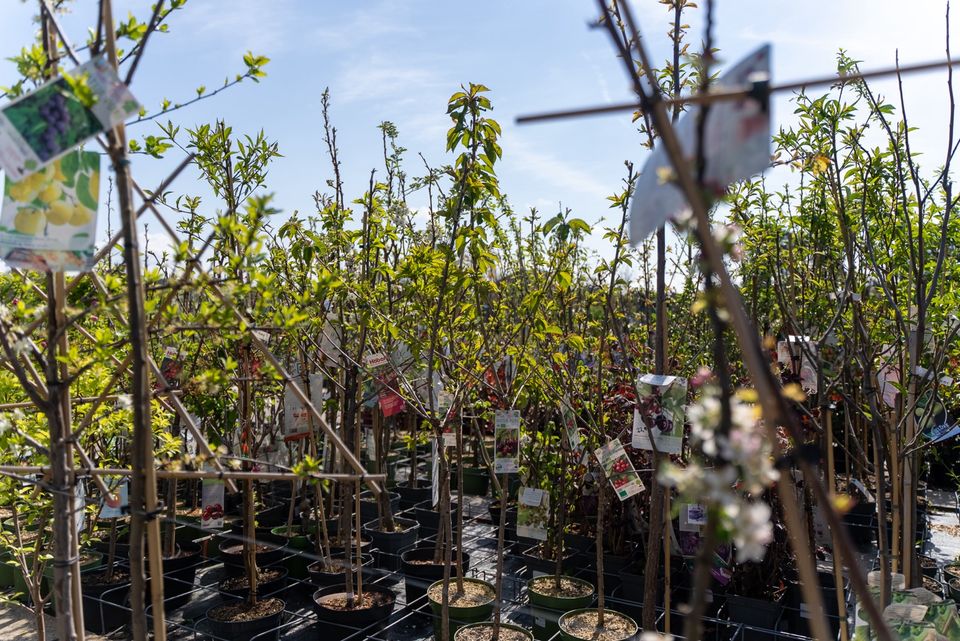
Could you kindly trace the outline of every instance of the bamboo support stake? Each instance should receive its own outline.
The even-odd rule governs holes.
[[[671,635],[671,563],[671,554],[672,521],[670,516],[671,512],[671,493],[668,488],[664,488],[664,495],[663,499],[664,511],[663,517],[664,521],[663,530],[664,586],[664,631],[667,635]]]
[[[46,396],[45,410],[49,432],[49,454],[52,484],[56,490],[53,497],[53,590],[57,634],[61,641],[82,641],[84,637],[81,614],[79,630],[77,618],[80,598],[78,546],[76,536],[73,488],[75,484],[72,472],[72,458],[66,437],[70,428],[69,373],[66,363],[57,358],[67,352],[62,296],[56,296],[58,286],[62,286],[63,272],[46,274],[46,319],[47,339],[45,364]],[[41,14],[43,45],[48,62],[44,72],[49,78],[57,74],[57,38],[49,18],[44,15],[42,2]],[[43,604],[34,604],[39,609]]]
[[[856,73],[825,76],[770,86],[765,90],[770,93],[778,93],[801,90],[812,87],[838,84],[874,78],[931,71],[958,64],[960,60],[955,59],[914,64]],[[643,110],[643,104],[635,101],[617,103],[519,116],[515,121],[519,124],[596,115]],[[720,89],[702,94],[660,100],[665,107],[711,104],[715,102],[755,97],[754,87],[744,88],[734,88]]]
[[[71,539],[70,549],[71,561],[71,593],[73,604],[73,619],[75,631],[78,641],[83,641],[85,634],[82,597],[79,542],[76,519],[80,518],[72,508],[68,514]],[[64,360],[60,362],[60,380],[68,380],[69,368],[66,359],[69,349],[64,308],[66,298],[65,291],[65,277],[63,272],[56,272],[53,276],[53,289],[52,293],[56,319],[57,333],[59,337],[56,350]],[[74,479],[72,485],[76,489],[77,485],[74,473],[74,461],[72,453],[71,441],[72,431],[72,415],[71,398],[69,386],[65,384],[60,395],[61,410],[64,421],[63,427],[64,451],[68,478]]]
[[[142,536],[146,532],[150,574],[153,579],[150,583],[154,641],[166,641],[166,631],[164,618],[162,553],[159,522],[154,516],[157,507],[156,484],[153,456],[153,439],[150,411],[150,391],[145,310],[136,214],[132,204],[132,182],[124,126],[120,124],[107,134],[108,144],[115,174],[124,245],[123,249],[127,283],[127,298],[131,348],[133,353],[132,376],[132,392],[134,419],[131,459],[134,472],[130,495],[131,512],[130,551],[132,630],[135,641],[146,641],[148,635],[145,611]],[[101,15],[105,36],[105,49],[114,68],[118,67],[112,0],[101,0]]]

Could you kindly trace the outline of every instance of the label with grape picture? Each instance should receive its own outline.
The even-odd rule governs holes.
[[[679,377],[648,374],[639,378],[637,384],[637,408],[634,415],[631,446],[636,449],[652,450],[651,435],[658,451],[667,454],[679,454],[682,448],[687,394],[687,379]]]
[[[43,168],[89,139],[139,113],[141,107],[106,59],[98,56],[64,75],[54,79],[35,90],[14,100],[0,110],[0,166],[9,178],[18,181]]]
[[[98,153],[75,150],[57,160],[43,169],[15,182],[8,176],[5,181],[0,219],[0,256],[11,267],[41,271],[82,271],[90,268],[93,264],[99,194],[100,157]]]
[[[619,440],[614,440],[595,450],[595,455],[612,487],[621,501],[641,492],[645,488]]]
[[[495,442],[494,471],[498,474],[519,473],[519,448],[520,426],[520,410],[495,410],[494,438]]]

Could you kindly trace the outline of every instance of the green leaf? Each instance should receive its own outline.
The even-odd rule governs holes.
[[[78,150],[67,154],[60,159],[60,163],[61,171],[66,178],[65,183],[69,186],[73,186],[81,160],[81,154]]]
[[[75,192],[78,200],[86,207],[96,212],[98,205],[97,200],[91,195],[90,188],[90,182],[88,174],[81,174],[78,179]]]

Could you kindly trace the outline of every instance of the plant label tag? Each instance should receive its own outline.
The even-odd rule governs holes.
[[[495,444],[494,467],[494,472],[500,474],[517,473],[519,469],[519,458],[520,414],[519,410],[496,410],[494,424],[495,428],[494,435]]]
[[[622,501],[644,490],[645,488],[630,460],[627,456],[622,444],[618,440],[614,440],[601,447],[596,449],[594,453],[606,476],[621,501]]]
[[[923,621],[928,609],[926,605],[902,603],[892,603],[885,608],[884,613],[885,618],[897,619],[915,622],[919,622]]]
[[[11,179],[18,181],[45,167],[74,149],[87,140],[137,114],[141,107],[108,61],[101,55],[7,104],[0,112],[0,166]]]
[[[364,367],[370,370],[377,370],[388,365],[390,361],[386,354],[380,352],[368,354],[364,357]]]
[[[374,461],[376,458],[376,441],[374,437],[374,430],[370,428],[366,428],[364,431],[365,451],[366,457],[368,461]]]
[[[714,103],[706,114],[704,148],[705,164],[704,183],[714,194],[723,194],[730,184],[766,170],[770,165],[771,119],[765,100],[749,98]],[[674,180],[664,180],[663,171],[672,168],[665,147],[661,145],[650,155],[636,184],[630,208],[630,242],[635,246],[667,221],[689,210],[686,198]],[[769,79],[771,45],[766,44],[727,70],[718,80],[719,87],[742,88],[757,80]],[[701,111],[699,105],[687,110],[676,126],[676,134],[685,157],[694,157]]]
[[[451,425],[445,428],[443,435],[443,441],[444,447],[457,447],[457,440],[456,433]]]
[[[517,536],[543,541],[547,540],[547,530],[550,514],[549,494],[540,489],[523,487],[519,492],[520,499],[517,511]]]
[[[43,169],[14,182],[11,174],[7,174],[0,215],[0,256],[9,266],[37,271],[85,271],[92,268],[96,233],[101,160],[98,153],[73,150]]]
[[[252,335],[258,339],[261,342],[265,344],[269,341],[270,335],[268,331],[257,329],[252,330]]]
[[[683,378],[650,374],[640,377],[637,382],[637,408],[634,413],[631,446],[636,449],[653,450],[654,444],[660,453],[679,454],[682,448],[687,392],[687,380]],[[651,434],[654,440],[651,444]]]
[[[122,479],[119,484],[107,483],[107,487],[111,490],[111,494],[102,498],[102,505],[99,519],[103,519],[118,518],[122,517],[129,504],[128,497],[128,481]]]
[[[215,529],[223,526],[224,518],[224,510],[223,506],[224,498],[224,480],[215,478],[203,478],[201,488],[202,500],[201,529]]]
[[[536,488],[525,487],[521,489],[519,499],[521,504],[527,506],[536,507],[540,506],[545,495],[544,490]]]

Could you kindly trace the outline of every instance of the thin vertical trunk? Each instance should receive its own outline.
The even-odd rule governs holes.
[[[50,439],[50,464],[52,475],[52,483],[56,491],[53,498],[54,509],[53,528],[53,588],[57,635],[62,641],[73,641],[77,639],[73,621],[74,612],[72,598],[71,530],[73,507],[72,479],[68,478],[67,449],[64,439],[64,421],[63,408],[60,399],[64,385],[60,379],[60,371],[55,355],[58,332],[54,296],[49,296],[48,301],[48,350],[46,378],[49,405],[47,409]],[[52,291],[52,275],[48,275],[48,289]]]
[[[604,506],[605,502],[604,497],[605,485],[606,481],[603,480],[599,489],[596,528],[596,552],[598,607],[598,626],[602,628],[604,624],[605,597],[604,592],[603,539],[603,532]],[[645,593],[645,601],[648,600]]]
[[[566,521],[566,499],[568,464],[568,452],[572,449],[572,445],[567,438],[564,421],[562,419],[560,424],[564,424],[564,432],[561,436],[561,441],[567,443],[569,447],[561,448],[561,458],[559,495],[557,519],[557,542],[555,546],[556,559],[554,575],[554,589],[559,593],[563,568],[564,540]],[[506,502],[501,503],[501,512],[506,513]]]
[[[256,551],[257,545],[255,523],[255,501],[253,480],[249,479],[245,483],[245,487],[243,501],[244,525],[243,557],[249,588],[247,603],[251,608],[257,603],[258,593],[258,570],[256,560]],[[253,433],[250,364],[250,350],[249,345],[242,345],[241,350],[241,361],[240,374],[242,379],[240,385],[240,418],[243,431],[244,456],[252,456],[255,437]],[[246,461],[244,465],[249,471],[252,466]]]
[[[69,385],[63,382],[67,377],[66,364],[60,365],[57,356],[66,351],[65,320],[63,310],[64,294],[62,273],[46,275],[47,305],[47,327],[46,382],[48,389],[46,412],[50,439],[50,463],[53,485],[57,490],[54,495],[53,539],[53,563],[56,625],[59,638],[64,641],[83,640],[82,620],[78,631],[75,618],[80,608],[74,600],[75,586],[79,589],[79,567],[75,544],[73,491],[76,480],[71,473],[71,453],[67,438],[70,432],[70,416]],[[43,44],[49,64],[45,71],[48,76],[56,75],[57,45],[56,32],[41,5]],[[42,615],[42,602],[36,600],[34,607]]]
[[[359,479],[355,484],[355,499],[354,503],[355,513],[355,519],[356,579],[356,602],[358,608],[362,608],[363,602],[362,545],[362,537],[360,513],[360,499],[361,485]],[[348,562],[350,557],[349,553],[345,555]],[[381,494],[381,496],[388,494],[385,490]],[[353,571],[348,567],[347,574]]]
[[[463,493],[463,445],[462,422],[458,420],[455,425],[457,445],[457,470],[458,484],[457,495],[458,499],[457,503],[458,507],[457,516],[457,528],[455,534],[457,582],[457,588],[458,592],[463,592],[463,555],[462,551],[463,547],[462,539],[464,506]],[[501,491],[501,501],[505,500],[505,491]],[[505,512],[504,506],[502,506],[501,513]]]
[[[501,507],[498,526],[497,553],[495,575],[495,605],[493,627],[492,641],[497,641],[499,637],[501,621],[502,601],[502,584],[505,530],[506,524],[506,504],[503,502],[504,496],[503,488],[509,487],[508,475],[504,474],[501,481]]]
[[[849,635],[847,624],[846,593],[843,587],[843,566],[844,560],[837,539],[837,535],[831,529],[832,543],[833,571],[840,626],[840,641],[848,641]],[[827,455],[827,474],[828,488],[831,496],[836,494],[836,480],[835,457],[833,443],[833,410],[824,403],[823,408],[825,416],[826,447]]]
[[[147,343],[143,285],[139,257],[139,245],[135,211],[132,201],[132,183],[124,126],[119,125],[107,133],[111,160],[114,167],[122,230],[124,260],[127,284],[127,310],[130,331],[129,342],[133,356],[131,367],[132,406],[134,417],[131,451],[132,475],[129,502],[131,513],[130,546],[131,596],[131,627],[135,641],[147,641],[144,589],[144,533],[147,538],[151,575],[157,579],[150,582],[151,588],[154,641],[166,641],[164,615],[161,550],[158,520],[146,521],[146,514],[156,509],[156,491],[151,420],[149,375],[147,363],[149,355]],[[105,39],[105,48],[111,63],[116,67],[118,62],[111,0],[101,0]]]
[[[253,481],[248,479],[245,483],[243,502],[244,522],[243,559],[249,588],[247,603],[251,608],[257,603],[258,581],[258,570],[256,560],[256,534],[255,527],[254,486]]]

